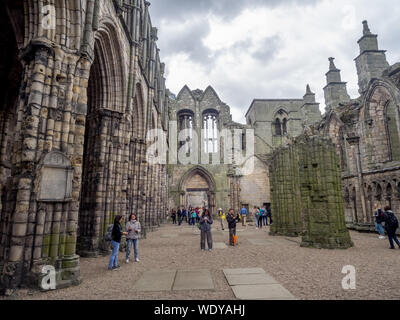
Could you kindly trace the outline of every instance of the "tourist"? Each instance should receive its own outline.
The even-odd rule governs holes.
[[[398,220],[392,211],[390,206],[387,206],[383,209],[385,210],[384,215],[383,221],[385,222],[385,228],[388,235],[388,237],[390,245],[390,249],[395,249],[393,241],[397,244],[400,249],[400,242],[397,237],[396,235],[396,231],[399,226]]]
[[[255,221],[256,225],[256,229],[258,229],[259,213],[259,211],[257,207],[255,205],[253,209],[253,214]]]
[[[207,242],[208,250],[212,252],[212,240],[211,229],[211,225],[213,222],[213,220],[209,212],[209,210],[204,210],[200,220],[201,240],[201,250],[205,252],[205,241],[207,237]]]
[[[174,208],[173,208],[171,213],[172,223],[175,224],[176,224],[176,212]]]
[[[269,204],[266,209],[267,214],[266,217],[266,225],[268,225],[268,217],[270,221],[269,225],[270,223],[270,226],[273,222],[272,221],[272,216],[271,207]]]
[[[242,218],[242,224],[243,226],[247,226],[246,222],[248,213],[247,209],[243,206],[240,213]]]
[[[185,207],[184,206],[182,213],[182,221],[185,221],[187,216],[187,211]]]
[[[117,215],[114,220],[114,223],[112,231],[112,242],[111,240],[112,248],[112,253],[110,259],[109,266],[108,270],[114,270],[120,268],[118,264],[118,254],[122,235],[127,235],[128,233],[126,232],[122,232],[121,223],[123,219],[122,215]]]
[[[235,218],[234,214],[234,210],[232,209],[230,209],[228,214],[226,217],[227,223],[228,221],[229,235],[229,243],[232,247],[233,246],[235,245],[233,237],[236,236],[236,222],[240,220],[238,214]]]
[[[180,227],[182,220],[182,212],[181,207],[179,207],[177,213],[178,220],[178,224]]]
[[[221,225],[221,229],[224,230],[224,222],[223,222],[226,218],[226,217],[221,207],[220,209],[219,207],[218,211],[218,215],[220,219]]]
[[[193,225],[193,227],[196,223],[196,219],[197,215],[194,209],[192,209],[191,218],[191,225]]]
[[[258,206],[257,211],[258,209],[258,226],[261,230],[262,229],[263,221],[262,222],[263,218],[263,215],[264,211],[262,207],[261,210]]]
[[[385,239],[385,233],[382,224],[384,216],[384,213],[381,208],[380,209],[377,203],[375,203],[374,206],[375,217],[376,227],[377,232],[378,230],[379,235],[378,239]]]
[[[130,253],[131,246],[133,245],[134,251],[134,257],[136,262],[139,262],[138,253],[138,246],[139,238],[141,230],[141,225],[139,221],[137,221],[136,215],[132,214],[128,222],[125,227],[125,228],[127,232],[128,233],[126,238],[127,242],[126,257],[126,263],[129,263]]]

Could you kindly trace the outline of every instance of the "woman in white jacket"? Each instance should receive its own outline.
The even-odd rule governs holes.
[[[129,263],[129,260],[131,247],[133,244],[134,250],[134,257],[136,262],[139,262],[138,253],[138,245],[141,229],[141,227],[140,222],[138,222],[135,214],[131,214],[129,221],[126,224],[125,228],[128,233],[126,237],[127,241],[126,258],[126,263]]]

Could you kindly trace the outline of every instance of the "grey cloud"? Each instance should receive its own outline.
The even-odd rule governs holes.
[[[180,19],[184,19],[189,17],[192,15],[204,15],[210,13],[212,13],[223,18],[229,19],[234,17],[240,13],[244,8],[265,7],[275,7],[279,5],[286,5],[296,3],[298,3],[302,5],[313,4],[320,0],[245,0],[247,1],[239,0],[152,0],[151,3],[150,11],[155,20],[160,21],[163,19],[169,20]]]
[[[202,39],[206,37],[210,31],[210,27],[207,21],[200,21],[202,20],[191,23],[186,29],[181,32],[175,32],[174,34],[170,34],[165,40],[159,40],[158,44],[162,51],[162,55],[166,55],[166,56],[180,52],[187,53],[190,59],[194,61],[198,62],[202,64],[206,64],[210,63],[210,52],[208,48],[203,45]]]

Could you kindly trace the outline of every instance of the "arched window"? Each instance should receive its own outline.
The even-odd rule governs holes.
[[[392,204],[392,187],[390,183],[387,185],[386,192],[386,199],[388,202],[390,207]]]
[[[280,136],[282,135],[281,124],[280,120],[278,117],[275,121],[275,135]]]
[[[378,184],[377,183],[376,190],[376,194],[375,196],[377,201],[381,201],[382,199],[382,187]]]
[[[287,112],[282,109],[278,111],[275,116],[275,120],[272,125],[273,127],[273,134],[277,136],[282,136],[287,135],[288,131],[287,125],[288,121],[288,116]]]
[[[217,153],[218,151],[218,112],[214,110],[206,110],[203,114],[203,119],[204,145],[204,152],[207,153]]]
[[[179,143],[179,147],[183,146],[186,142],[186,152],[189,152],[191,140],[193,139],[194,117],[194,113],[190,110],[183,110],[178,113],[179,125],[179,131],[185,130],[189,130],[189,132],[188,136],[185,141],[180,141]]]
[[[287,120],[285,117],[282,122],[282,127],[283,135],[287,135]]]
[[[386,110],[387,135],[388,133],[389,145],[390,159],[395,161],[400,160],[400,148],[398,147],[400,144],[399,132],[400,120],[399,111],[396,105],[393,101],[387,103],[385,110]]]

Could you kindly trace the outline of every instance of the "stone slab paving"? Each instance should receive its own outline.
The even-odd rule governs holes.
[[[214,242],[213,245],[213,249],[226,249],[227,247],[227,245],[225,243],[221,242]]]
[[[264,269],[260,268],[239,268],[235,269],[223,269],[223,274],[224,272],[225,276],[230,275],[234,275],[253,274],[265,274],[265,273]]]
[[[262,285],[242,285],[232,286],[232,289],[236,297],[237,298],[243,300],[296,300],[294,296],[280,284],[266,284]]]
[[[151,270],[144,273],[136,283],[134,284],[133,289],[136,291],[150,292],[152,291],[156,292],[157,291],[171,291],[176,275],[176,270]]]
[[[266,273],[264,269],[260,268],[243,268],[239,269],[223,269],[223,272],[236,297],[237,298],[243,300],[294,300],[295,298],[291,293],[276,281],[273,277]]]
[[[173,291],[184,290],[214,290],[215,288],[211,273],[209,270],[194,270],[184,271],[178,270],[173,287]]]
[[[249,285],[270,284],[279,284],[276,280],[269,275],[265,273],[263,274],[250,274],[230,275],[226,275],[227,280],[230,286],[243,285]]]

